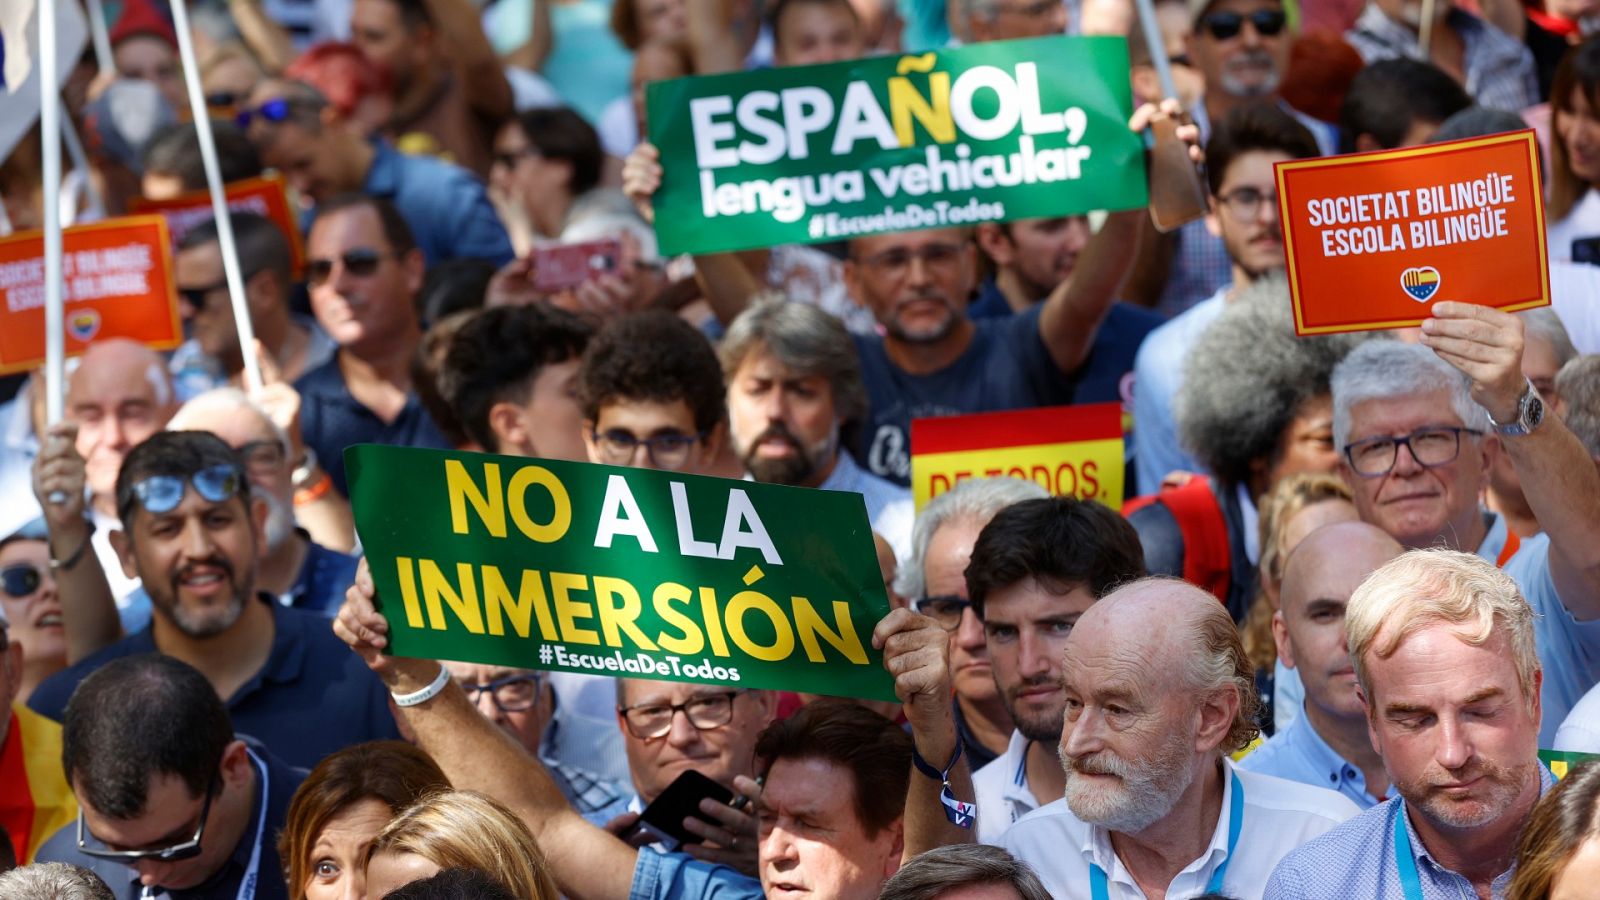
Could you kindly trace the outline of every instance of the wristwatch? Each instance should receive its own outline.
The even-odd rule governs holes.
[[[1493,416],[1489,414],[1489,420],[1496,434],[1503,436],[1523,436],[1529,434],[1538,428],[1544,419],[1545,407],[1541,397],[1529,380],[1522,396],[1519,398],[1517,416],[1515,420],[1503,424],[1495,421]]]

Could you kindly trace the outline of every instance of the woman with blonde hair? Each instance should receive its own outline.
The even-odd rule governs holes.
[[[1600,761],[1590,761],[1575,767],[1552,789],[1536,805],[1519,839],[1515,874],[1506,894],[1507,900],[1578,900],[1594,896],[1594,887],[1600,879]]]
[[[471,869],[488,875],[521,900],[558,900],[559,895],[546,860],[529,830],[508,808],[484,794],[468,791],[450,791],[423,798],[395,818],[374,840],[366,871],[367,898],[379,898],[399,887],[450,869]]]

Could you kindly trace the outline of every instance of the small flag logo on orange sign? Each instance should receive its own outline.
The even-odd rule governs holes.
[[[75,339],[82,342],[89,342],[99,330],[101,323],[101,318],[98,312],[91,310],[74,313],[68,320],[68,330]]]
[[[1403,290],[1413,299],[1419,302],[1426,302],[1438,291],[1441,281],[1440,273],[1433,266],[1407,268],[1402,272],[1401,283]]]

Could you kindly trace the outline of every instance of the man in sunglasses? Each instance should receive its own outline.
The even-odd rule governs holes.
[[[1013,822],[1030,812],[1063,796],[1065,784],[1059,746],[1064,719],[1064,696],[1060,687],[1066,640],[1084,610],[1117,586],[1146,576],[1139,535],[1125,519],[1103,504],[1066,497],[1022,501],[998,512],[977,537],[966,573],[968,597],[982,624],[996,688],[1016,727],[1004,754],[973,774],[978,810],[978,840],[994,844]]]
[[[156,898],[163,900],[289,900],[275,838],[285,823],[289,802],[306,772],[287,766],[254,739],[238,735],[211,683],[199,671],[167,655],[143,654],[115,660],[83,680],[68,707],[63,730],[61,763],[81,806],[77,821],[56,831],[39,853],[39,861],[67,862],[93,870],[110,888],[117,899]]]
[[[86,677],[115,659],[154,651],[172,656],[198,669],[227,703],[234,722],[292,765],[311,766],[330,752],[360,741],[399,737],[382,685],[341,653],[323,615],[284,607],[257,588],[267,505],[255,498],[237,453],[214,434],[188,431],[159,433],[130,451],[118,480],[116,493],[122,529],[111,536],[127,574],[140,578],[153,606],[150,625],[50,677],[35,691],[29,706],[50,718],[61,721],[73,691]]]
[[[1519,113],[1541,101],[1533,54],[1520,40],[1507,34],[1495,25],[1450,1],[1433,4],[1432,45],[1425,53],[1418,48],[1424,6],[1421,0],[1371,0],[1345,37],[1368,64],[1387,59],[1425,57],[1460,82],[1478,105]]]
[[[1525,326],[1517,315],[1473,304],[1438,302],[1421,328],[1421,345],[1390,341],[1365,342],[1339,364],[1332,376],[1334,442],[1341,454],[1340,468],[1362,519],[1382,529],[1407,548],[1446,548],[1476,554],[1509,574],[1535,612],[1534,635],[1543,668],[1541,746],[1548,746],[1567,712],[1600,677],[1600,475],[1585,447],[1557,416],[1547,415],[1542,398],[1521,370]],[[1483,509],[1478,502],[1498,454],[1507,454],[1544,533],[1519,539],[1501,515]]]

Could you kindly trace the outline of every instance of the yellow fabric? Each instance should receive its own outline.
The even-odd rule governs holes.
[[[26,857],[19,864],[29,864],[41,844],[59,829],[75,821],[78,807],[61,767],[62,738],[61,725],[35,713],[20,702],[13,707],[16,718],[13,725],[20,728],[25,766],[28,776],[29,788],[35,807],[33,827],[27,843]]]

